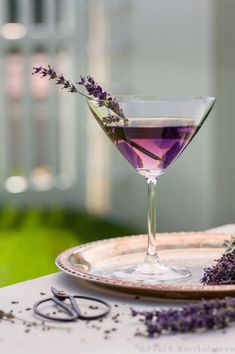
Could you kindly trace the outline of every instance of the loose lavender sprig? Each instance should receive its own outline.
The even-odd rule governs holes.
[[[103,90],[101,86],[95,82],[95,80],[90,76],[81,76],[79,82],[76,82],[76,84],[81,85],[85,87],[88,93],[88,95],[78,90],[75,85],[65,78],[62,74],[58,75],[55,70],[48,65],[48,68],[42,67],[43,66],[38,67],[34,67],[32,73],[33,75],[37,74],[41,74],[41,77],[49,77],[50,80],[54,80],[56,84],[61,86],[63,89],[67,89],[69,93],[70,92],[77,93],[82,95],[89,99],[92,98],[96,98],[99,102],[100,105],[105,105],[108,109],[112,110],[115,114],[108,114],[108,116],[103,118],[103,122],[106,124],[115,123],[119,122],[122,119],[126,123],[127,121],[115,97],[112,97],[110,94]]]
[[[222,255],[220,259],[214,260],[217,262],[216,264],[211,266],[204,269],[204,273],[202,279],[200,280],[202,284],[211,285],[230,285],[235,284],[235,239],[233,235],[232,238],[224,243],[226,250],[224,254]]]
[[[203,300],[194,304],[188,304],[180,309],[157,310],[149,311],[137,311],[131,308],[132,316],[140,316],[146,327],[146,335],[150,337],[161,336],[159,335],[165,334],[199,332],[228,327],[231,322],[235,321],[235,298],[228,298],[223,299]]]

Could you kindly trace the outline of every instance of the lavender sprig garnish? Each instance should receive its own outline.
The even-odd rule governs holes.
[[[188,304],[179,309],[156,310],[150,311],[137,311],[131,308],[132,316],[140,316],[146,327],[146,332],[143,334],[152,337],[159,336],[163,334],[185,333],[196,332],[204,332],[209,330],[227,328],[231,322],[235,321],[235,298],[229,297],[224,299],[203,300],[197,303]]]
[[[100,106],[104,105],[109,109],[116,114],[109,114],[103,118],[103,124],[117,123],[122,119],[127,124],[127,120],[124,115],[122,110],[119,105],[115,97],[112,97],[110,94],[103,90],[101,86],[95,82],[95,80],[90,76],[81,76],[79,81],[74,84],[65,78],[62,74],[58,75],[55,71],[49,64],[47,68],[41,66],[33,68],[32,75],[38,74],[42,77],[49,77],[50,80],[54,80],[56,85],[61,85],[62,89],[66,89],[70,92],[79,94],[84,96],[89,99],[96,98]],[[76,88],[76,84],[84,86],[88,93],[88,94],[84,93]]]
[[[216,264],[211,266],[204,269],[204,273],[202,279],[199,281],[205,285],[230,285],[235,284],[235,238],[232,236],[231,240],[225,241],[224,245],[225,245],[226,249],[225,253],[222,255],[220,259],[214,260],[217,262]]]
[[[115,97],[111,96],[110,94],[103,90],[101,86],[95,82],[95,80],[90,76],[80,76],[80,81],[75,84],[69,82],[71,81],[65,79],[63,75],[58,75],[55,70],[48,65],[48,68],[43,67],[41,66],[33,68],[32,74],[35,75],[36,74],[41,75],[42,78],[47,77],[51,80],[55,80],[55,84],[60,85],[62,89],[66,89],[70,92],[77,93],[82,95],[86,97],[87,99],[96,98],[99,105],[101,106],[103,105],[107,107],[112,113],[108,113],[106,117],[102,117],[102,121],[105,126],[118,123],[121,119],[124,125],[128,125],[128,119],[126,119],[124,114]],[[135,142],[129,139],[124,135],[117,137],[126,141],[138,150],[150,157],[156,160],[161,160],[158,156],[145,149],[141,146]],[[83,93],[77,89],[76,84],[84,86],[88,93],[88,94]]]

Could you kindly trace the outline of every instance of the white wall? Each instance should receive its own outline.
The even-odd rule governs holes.
[[[232,0],[221,1],[217,0],[214,5],[215,9],[215,30],[214,35],[216,40],[214,56],[215,60],[215,88],[217,97],[216,118],[216,129],[214,138],[213,153],[214,183],[213,223],[216,224],[235,222],[235,128],[235,39],[235,2]]]

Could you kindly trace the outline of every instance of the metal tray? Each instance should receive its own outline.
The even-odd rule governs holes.
[[[196,232],[189,232],[187,233],[165,233],[157,235],[158,254],[161,260],[169,265],[175,265],[189,268],[192,273],[192,277],[187,279],[182,282],[177,282],[168,284],[162,283],[156,285],[125,281],[113,278],[110,274],[113,268],[120,268],[133,265],[143,260],[147,242],[147,235],[127,236],[102,240],[85,244],[66,250],[57,257],[56,264],[62,271],[78,278],[83,279],[114,290],[143,295],[168,298],[177,298],[181,299],[190,298],[196,299],[200,298],[219,297],[230,296],[235,295],[235,285],[201,285],[200,280],[203,274],[203,269],[213,264],[214,260],[219,258],[224,251],[223,244],[225,240],[230,239],[231,235],[227,233],[219,234]]]

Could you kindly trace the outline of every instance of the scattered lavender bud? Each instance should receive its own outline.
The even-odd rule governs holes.
[[[188,304],[179,309],[158,310],[148,311],[138,311],[131,309],[132,317],[139,316],[144,319],[144,323],[146,328],[146,335],[150,337],[159,336],[163,334],[185,333],[206,331],[216,329],[221,329],[229,326],[231,322],[235,321],[235,298],[230,297],[223,299],[203,300],[194,304]]]
[[[53,329],[58,330],[62,329],[63,330],[69,331],[70,329],[67,327],[61,327],[55,326],[47,325],[46,326],[44,321],[38,322],[33,321],[25,320],[22,318],[14,315],[12,311],[12,309],[10,312],[6,312],[2,310],[0,310],[0,322],[2,321],[6,321],[13,324],[20,322],[21,322],[25,329],[26,334],[27,333],[29,332],[29,328],[34,328],[32,327],[39,328],[44,331],[45,330]],[[28,307],[26,310],[29,309]],[[23,311],[18,311],[21,312]]]
[[[112,317],[112,320],[115,320],[113,321],[117,320],[120,315],[118,312],[117,314]]]
[[[5,312],[2,310],[0,310],[0,320],[3,319],[8,319],[6,320],[12,319],[14,318],[14,314],[13,316],[12,312]]]

